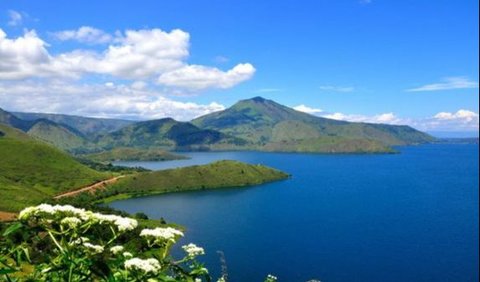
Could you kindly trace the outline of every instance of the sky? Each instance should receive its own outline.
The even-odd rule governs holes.
[[[1,0],[0,5],[0,108],[11,111],[56,113],[141,120],[168,117],[186,120],[231,106],[238,100],[261,96],[315,115],[342,120],[409,125],[430,132],[471,132],[478,135],[479,111],[479,46],[478,1],[382,0],[285,0],[269,1],[231,0],[113,1]]]

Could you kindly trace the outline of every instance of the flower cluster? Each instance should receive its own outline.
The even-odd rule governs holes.
[[[44,215],[61,216],[65,216],[60,223],[74,229],[83,222],[102,223],[106,222],[115,225],[120,232],[127,231],[135,229],[138,225],[138,223],[135,219],[127,218],[115,215],[106,215],[89,211],[71,206],[72,205],[57,205],[53,206],[48,204],[43,204],[33,207],[28,207],[21,211],[19,215],[19,220],[28,220],[34,218],[39,218]]]
[[[273,282],[277,281],[277,277],[270,274],[268,274],[266,280],[264,281],[269,282]]]
[[[61,220],[61,224],[67,226],[71,228],[75,228],[83,222],[78,218],[76,217],[66,217]]]
[[[110,248],[110,250],[113,254],[117,254],[123,251],[124,249],[124,247],[119,245],[115,246],[114,246]]]
[[[134,270],[141,271],[147,274],[149,273],[156,274],[161,268],[159,261],[153,258],[145,259],[135,258],[131,258],[133,259],[126,260],[124,264],[125,269],[130,270]]]
[[[169,227],[165,228],[157,227],[159,228],[151,229],[143,229],[140,234],[140,236],[149,238],[153,238],[156,240],[162,240],[171,241],[175,242],[175,241],[178,236],[183,237],[184,233],[176,229]]]
[[[192,258],[200,255],[204,255],[205,253],[203,248],[199,247],[192,243],[190,243],[190,244],[182,246],[182,249],[186,252],[188,257]]]
[[[83,246],[95,253],[102,253],[104,251],[104,247],[99,245],[95,245],[88,242],[84,242],[86,243],[83,243]]]

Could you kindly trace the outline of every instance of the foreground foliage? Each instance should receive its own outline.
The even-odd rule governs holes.
[[[195,259],[204,253],[204,249],[191,243],[182,247],[185,253],[184,258],[174,259],[170,254],[171,248],[184,233],[180,230],[170,227],[141,228],[137,220],[122,216],[97,213],[67,205],[56,205],[42,204],[34,207],[29,207],[20,212],[19,221],[11,224],[3,233],[0,245],[0,275],[7,281],[193,281],[211,281],[208,270]],[[265,281],[277,281],[274,276],[269,275]],[[218,281],[226,281],[223,277]]]

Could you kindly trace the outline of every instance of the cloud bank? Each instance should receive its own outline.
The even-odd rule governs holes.
[[[106,75],[118,79],[147,80],[162,86],[175,87],[195,91],[216,88],[224,89],[232,87],[251,78],[256,71],[251,63],[241,63],[226,71],[213,67],[198,65],[191,65],[186,62],[189,55],[190,36],[187,32],[177,29],[168,32],[158,29],[128,30],[123,34],[118,34],[114,37],[100,30],[90,27],[82,27],[77,30],[60,31],[54,34],[60,40],[75,40],[87,43],[110,43],[102,53],[86,49],[79,49],[54,55],[48,51],[48,44],[33,31],[26,31],[23,36],[15,38],[8,38],[5,32],[0,29],[0,80],[19,80],[29,78],[68,78],[79,79],[86,75]]]

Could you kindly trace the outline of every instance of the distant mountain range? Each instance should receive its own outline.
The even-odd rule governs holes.
[[[30,113],[10,113],[0,109],[0,122],[19,129],[37,138],[74,153],[106,150],[119,147],[158,148],[169,150],[249,150],[299,152],[345,153],[356,153],[393,152],[392,146],[428,143],[436,140],[431,136],[407,126],[347,122],[319,117],[304,113],[260,97],[239,101],[228,109],[203,116],[188,122],[180,122],[170,118],[137,122],[124,120],[91,118],[65,115]]]

